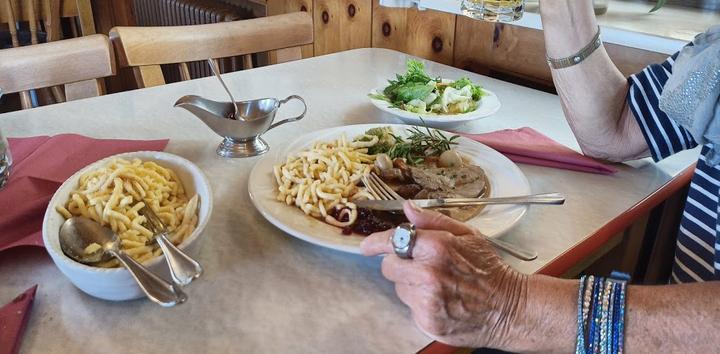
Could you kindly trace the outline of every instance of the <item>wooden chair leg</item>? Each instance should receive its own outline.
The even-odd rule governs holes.
[[[52,95],[54,98],[56,103],[59,103],[66,102],[66,98],[61,86],[54,86],[50,88],[51,90]]]
[[[252,56],[251,54],[248,54],[243,56],[243,69],[253,69]]]
[[[28,109],[33,108],[32,99],[30,93],[27,91],[19,92],[21,104],[22,109]]]

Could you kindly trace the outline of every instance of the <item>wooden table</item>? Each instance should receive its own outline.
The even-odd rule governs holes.
[[[95,299],[79,291],[56,269],[45,253],[35,249],[11,250],[0,255],[0,304],[34,284],[40,286],[23,345],[25,352],[289,352],[377,352],[409,353],[427,346],[431,341],[413,326],[408,309],[395,296],[392,285],[379,272],[380,258],[368,258],[324,249],[290,237],[266,222],[253,207],[247,192],[248,175],[257,158],[229,160],[216,157],[214,150],[220,138],[187,112],[171,107],[177,98],[191,93],[225,101],[225,94],[213,77],[0,115],[0,128],[6,135],[16,137],[73,132],[99,138],[171,139],[166,150],[191,160],[208,174],[214,193],[214,211],[198,256],[207,272],[187,289],[190,300],[178,308],[163,309],[145,300],[113,303]],[[695,161],[698,151],[693,149],[656,164],[646,159],[618,166],[619,172],[611,177],[520,164],[534,192],[561,192],[568,198],[564,207],[534,207],[504,239],[538,251],[538,259],[528,263],[503,255],[510,265],[526,274],[541,271],[558,275],[597,250],[614,234],[688,180],[689,174],[681,173]],[[295,62],[229,74],[225,77],[240,99],[300,94],[308,101],[309,113],[303,121],[277,128],[264,137],[274,148],[299,135],[323,128],[357,123],[398,122],[371,106],[365,94],[403,70],[408,55],[384,49],[359,49]],[[578,146],[562,114],[559,97],[430,62],[427,71],[448,78],[468,76],[496,93],[504,105],[495,116],[463,126],[462,132],[478,132],[529,126],[574,149]],[[284,109],[284,117],[297,113],[300,107]]]

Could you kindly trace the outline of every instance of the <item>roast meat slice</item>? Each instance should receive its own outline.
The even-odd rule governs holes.
[[[411,167],[412,177],[415,182],[424,189],[416,195],[416,199],[425,198],[438,198],[461,197],[474,198],[480,196],[486,186],[486,180],[484,172],[480,167],[473,165],[443,168],[437,167]]]

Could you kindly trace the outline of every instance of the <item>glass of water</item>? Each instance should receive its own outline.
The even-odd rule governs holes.
[[[10,172],[12,164],[12,158],[11,154],[7,140],[0,130],[0,189],[2,189],[8,181],[10,176]]]
[[[464,15],[476,19],[484,20],[490,22],[511,22],[516,21],[522,18],[524,11],[524,0],[462,0],[461,5],[461,9]]]

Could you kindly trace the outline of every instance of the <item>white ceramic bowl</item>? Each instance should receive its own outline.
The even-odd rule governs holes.
[[[53,196],[49,204],[44,217],[42,231],[44,244],[54,263],[67,278],[77,287],[89,295],[103,299],[117,301],[141,298],[145,296],[128,271],[124,268],[102,268],[85,265],[77,262],[68,257],[62,252],[59,242],[59,230],[64,220],[63,216],[55,210],[55,206],[65,204],[69,198],[72,191],[77,188],[80,176],[87,171],[103,166],[114,158],[120,158],[129,159],[138,158],[144,161],[153,161],[164,167],[173,169],[181,181],[189,196],[197,193],[199,197],[199,205],[198,224],[195,230],[178,247],[192,256],[195,252],[199,243],[199,239],[205,228],[211,215],[213,202],[211,189],[207,177],[195,164],[179,156],[163,152],[147,151],[118,154],[90,164],[74,174],[63,183]],[[145,266],[166,279],[170,279],[168,268],[163,256],[159,256],[144,262]]]

